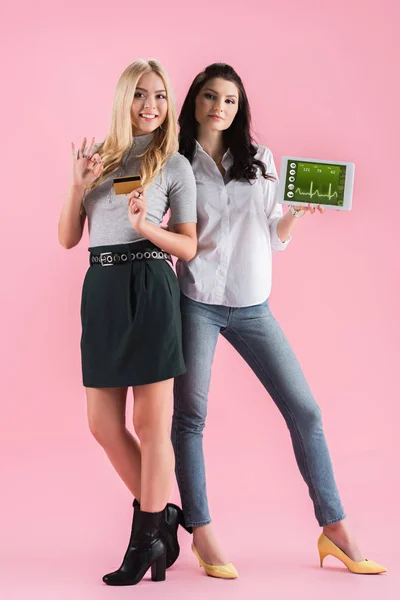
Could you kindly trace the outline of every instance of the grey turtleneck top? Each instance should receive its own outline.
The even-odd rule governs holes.
[[[140,159],[136,156],[142,153],[152,139],[153,134],[135,137],[131,149],[126,152],[122,162],[120,168],[94,189],[86,193],[84,199],[84,208],[87,215],[91,247],[107,245],[122,244],[145,239],[133,229],[129,221],[127,195],[115,195],[113,189],[113,179],[117,177],[138,175],[140,166]],[[169,229],[173,230],[173,226],[180,223],[197,222],[196,211],[196,185],[192,169],[188,160],[179,153],[175,153],[167,161],[164,167],[150,186],[146,189],[147,209],[146,220],[156,225],[160,226],[166,212],[170,208],[170,216],[168,224]]]

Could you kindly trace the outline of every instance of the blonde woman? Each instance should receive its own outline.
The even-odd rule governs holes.
[[[175,505],[167,504],[174,476],[174,457],[169,430],[173,379],[186,371],[182,353],[179,288],[175,274],[167,262],[172,254],[187,262],[196,254],[196,187],[190,163],[177,150],[176,113],[166,73],[158,62],[138,60],[126,68],[119,80],[115,93],[110,130],[104,142],[96,147],[93,139],[87,147],[86,137],[76,153],[72,143],[72,180],[59,222],[59,242],[66,248],[75,247],[81,239],[85,221],[87,216],[90,239],[90,264],[83,285],[81,309],[82,328],[81,347],[83,382],[86,389],[89,429],[105,451],[113,467],[135,497],[131,537],[121,567],[102,578],[107,585],[133,585],[139,582],[150,567],[153,581],[165,580],[165,571],[178,557],[177,527],[183,520],[181,510]],[[142,186],[127,195],[114,195],[113,179],[117,177],[140,175]],[[133,423],[139,442],[127,430],[125,422],[125,405],[129,386],[133,389],[134,402]],[[159,226],[169,207],[170,215],[168,231]]]

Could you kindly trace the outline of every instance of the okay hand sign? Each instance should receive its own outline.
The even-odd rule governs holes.
[[[72,152],[73,164],[72,181],[73,185],[77,185],[85,187],[85,188],[91,185],[101,174],[104,168],[102,160],[99,154],[96,153],[92,155],[95,142],[95,138],[93,137],[90,145],[85,154],[85,150],[87,138],[85,137],[80,148],[76,153],[74,143],[72,143]]]

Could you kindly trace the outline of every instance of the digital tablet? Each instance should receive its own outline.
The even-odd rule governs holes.
[[[352,205],[352,199],[355,167],[354,163],[286,156],[282,157],[278,195],[278,202],[289,205],[314,204],[338,210],[350,210]]]

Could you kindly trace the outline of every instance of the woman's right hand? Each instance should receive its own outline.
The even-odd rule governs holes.
[[[84,138],[80,149],[76,153],[74,143],[72,143],[72,156],[73,162],[72,181],[72,185],[85,188],[91,185],[101,174],[104,168],[102,160],[99,154],[96,153],[92,155],[95,142],[95,138],[92,138],[91,144],[86,153],[85,150],[87,138]]]

